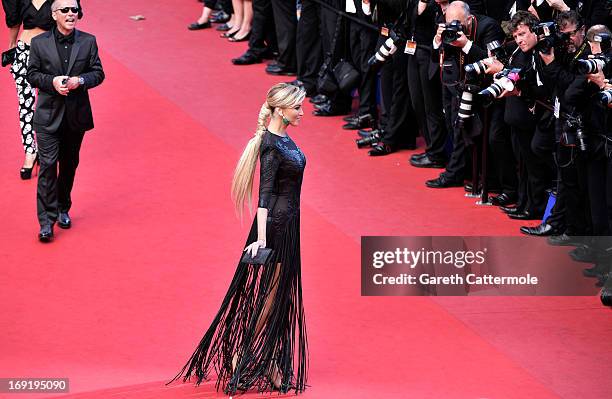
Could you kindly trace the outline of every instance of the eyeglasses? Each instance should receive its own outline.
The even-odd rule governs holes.
[[[80,10],[80,8],[78,7],[66,7],[62,8],[59,8],[55,10],[61,12],[62,14],[66,14],[70,11],[75,14],[77,14]]]
[[[582,26],[580,26],[574,30],[567,32],[561,32],[566,35],[574,37],[580,30],[581,32]]]

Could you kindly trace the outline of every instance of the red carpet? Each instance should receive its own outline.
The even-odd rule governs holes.
[[[18,180],[21,152],[13,84],[7,69],[0,76],[0,115],[2,119],[0,170],[4,201],[0,211],[0,258],[1,348],[0,377],[69,377],[72,398],[219,398],[212,384],[164,386],[188,357],[216,311],[237,262],[250,220],[241,225],[235,218],[229,196],[230,175],[242,148],[251,135],[267,88],[280,79],[264,75],[263,66],[233,67],[228,60],[244,51],[246,44],[225,43],[214,31],[189,32],[184,28],[201,12],[201,4],[193,0],[177,2],[89,0],[79,28],[96,34],[108,80],[91,92],[97,129],[86,136],[74,191],[73,228],[67,231],[56,229],[56,242],[46,246],[36,241],[35,182]],[[503,218],[498,209],[477,207],[457,189],[429,190],[422,183],[437,171],[412,169],[407,162],[410,151],[372,160],[354,146],[354,134],[340,130],[340,118],[306,117],[301,127],[289,132],[308,157],[302,200],[303,281],[310,346],[310,386],[303,398],[609,398],[612,318],[596,297],[550,298],[494,298],[360,297],[360,235],[515,235],[520,224]],[[134,22],[127,17],[144,13],[146,21]],[[22,394],[19,398],[51,396]],[[1,398],[15,398],[15,394],[0,394]]]

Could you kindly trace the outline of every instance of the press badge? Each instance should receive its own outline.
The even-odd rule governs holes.
[[[408,40],[406,43],[405,52],[404,50],[405,53],[410,55],[414,55],[416,51],[417,44],[416,42],[412,40]]]
[[[560,103],[558,97],[555,97],[554,106],[554,110],[553,110],[555,118],[559,119],[560,117]]]

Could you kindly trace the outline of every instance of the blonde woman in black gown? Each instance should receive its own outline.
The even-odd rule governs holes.
[[[228,394],[254,389],[261,391],[276,390],[282,392],[294,391],[298,393],[306,388],[308,362],[306,330],[302,298],[300,250],[300,190],[306,161],[303,154],[286,132],[287,126],[298,126],[303,115],[302,105],[306,91],[293,85],[281,83],[271,87],[259,114],[257,131],[246,147],[236,167],[232,184],[232,197],[241,218],[245,204],[251,210],[253,178],[258,157],[261,164],[258,208],[244,250],[256,254],[259,248],[271,247],[274,251],[271,261],[264,265],[239,264],[219,311],[188,362],[174,379],[183,376],[184,382],[192,376],[197,377],[196,385],[208,378],[213,369],[217,375],[216,390],[220,387]]]

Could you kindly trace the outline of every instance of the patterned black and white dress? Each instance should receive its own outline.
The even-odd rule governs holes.
[[[261,391],[275,390],[270,377],[280,371],[282,392],[293,390],[297,393],[305,389],[307,380],[308,354],[306,328],[302,298],[300,244],[300,192],[306,160],[304,155],[289,136],[282,137],[266,131],[263,136],[260,152],[260,182],[258,206],[269,210],[266,231],[267,247],[274,249],[273,260],[265,265],[252,265],[239,263],[221,307],[212,323],[187,363],[175,378],[183,376],[184,382],[193,375],[197,376],[196,384],[207,378],[214,369],[217,375],[217,390],[221,386],[226,393],[233,394],[238,390],[257,389]],[[278,284],[267,318],[259,334],[255,335],[255,328],[269,293],[274,284]],[[255,217],[245,246],[257,241],[257,221]],[[233,371],[232,360],[237,354],[237,366]],[[277,275],[276,267],[281,267]]]

